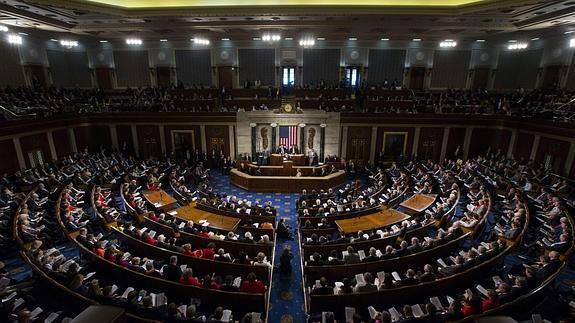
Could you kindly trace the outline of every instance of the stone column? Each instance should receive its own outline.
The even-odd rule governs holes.
[[[15,149],[18,162],[20,169],[23,170],[27,168],[21,146],[19,137],[14,137],[13,140],[14,147]]]
[[[78,150],[75,137],[74,129],[72,128],[68,128],[68,136],[71,147],[72,152],[76,153]]]
[[[134,147],[134,151],[137,157],[141,156],[140,155],[140,151],[139,146],[137,129],[135,125],[132,125],[131,128],[132,139],[133,143],[132,143]]]
[[[450,128],[445,126],[443,136],[441,149],[440,156],[440,161],[442,161],[446,156],[448,141],[449,138]]]
[[[234,127],[233,125],[229,125],[228,128],[229,139],[230,157],[233,160],[235,160],[235,144]]]
[[[207,153],[207,146],[206,142],[207,138],[206,139],[205,125],[200,125],[200,130],[201,148],[202,152]]]
[[[370,157],[369,161],[372,166],[375,162],[376,151],[376,147],[377,135],[378,127],[374,126],[371,131],[370,151]]]
[[[346,158],[347,152],[347,142],[348,130],[348,126],[344,126],[343,128],[341,142],[341,146],[340,157],[342,158]]]
[[[569,176],[570,174],[571,168],[575,159],[575,143],[571,141],[567,157],[565,162],[564,169],[564,174],[565,176]]]
[[[516,144],[517,140],[518,132],[517,130],[512,130],[511,136],[506,156],[509,158],[513,155],[514,148]]]
[[[533,160],[535,159],[538,149],[541,137],[540,135],[535,135],[533,143],[532,148],[530,155],[530,159]]]
[[[47,132],[47,137],[52,160],[56,160],[58,159],[56,150],[53,138],[52,130]]]
[[[419,144],[419,139],[420,135],[421,127],[416,127],[414,133],[414,138],[412,150],[412,154],[410,155],[417,157]]]
[[[164,125],[158,125],[159,131],[160,143],[162,156],[167,154],[165,136],[165,132]]]
[[[463,147],[463,160],[465,160],[469,157],[468,156],[470,145],[473,129],[468,127],[467,129],[466,127],[466,131],[464,139]]]
[[[117,134],[117,129],[115,125],[111,125],[109,126],[110,130],[110,134],[112,143],[112,148],[118,151],[120,150],[119,145]]]

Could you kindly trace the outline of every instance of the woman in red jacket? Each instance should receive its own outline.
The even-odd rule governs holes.
[[[496,291],[492,289],[487,290],[488,298],[483,300],[482,303],[482,310],[485,311],[490,310],[497,307],[499,303],[498,295]]]
[[[187,285],[189,285],[201,287],[202,285],[199,280],[195,277],[193,275],[193,271],[191,268],[187,268],[184,272],[182,276],[179,281],[181,283]]]
[[[240,290],[241,292],[250,293],[258,293],[258,294],[267,292],[266,291],[266,286],[260,281],[256,279],[256,277],[255,273],[250,273],[247,277],[243,282]]]

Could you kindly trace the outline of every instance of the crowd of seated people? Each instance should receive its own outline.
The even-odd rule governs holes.
[[[145,243],[157,245],[180,252],[185,256],[208,258],[220,262],[241,263],[247,265],[271,267],[264,253],[250,256],[243,254],[233,255],[221,248],[216,248],[206,242],[207,246],[202,248],[198,245],[194,251],[189,244],[179,242],[175,237],[155,236],[137,229],[128,220],[128,214],[119,207],[118,200],[109,188],[116,190],[121,186],[130,194],[139,191],[138,182],[144,182],[150,185],[150,178],[161,175],[163,164],[150,160],[137,162],[133,159],[116,154],[106,155],[102,153],[90,156],[85,151],[25,173],[30,175],[3,176],[2,191],[6,210],[18,209],[16,222],[18,238],[30,247],[30,255],[42,270],[51,271],[54,266],[54,272],[47,272],[51,276],[60,276],[60,272],[67,275],[69,267],[74,272],[76,265],[71,265],[76,261],[83,270],[83,277],[71,277],[76,281],[60,281],[63,285],[101,303],[99,290],[104,291],[116,300],[116,305],[128,305],[123,298],[110,291],[111,285],[99,289],[86,276],[99,275],[89,273],[89,264],[80,263],[84,260],[64,258],[54,247],[63,242],[62,233],[51,211],[52,207],[58,208],[66,231],[78,232],[78,242],[96,255],[126,268],[164,279],[171,274],[162,273],[168,263],[161,260],[154,260],[144,255],[132,255],[115,242],[114,238],[106,234],[104,224],[116,222],[132,228],[135,235],[142,233],[138,238]],[[263,293],[267,288],[264,283],[252,275],[247,275],[237,290],[249,293]],[[245,241],[252,240],[252,243],[273,246],[273,240],[264,234],[256,240],[247,232],[242,239],[235,232],[231,232],[224,238],[233,241]],[[229,277],[210,275],[212,282],[208,283],[205,277],[197,278],[204,288],[222,287],[226,291],[225,282]],[[161,308],[157,306],[144,317],[163,318],[174,304],[166,304]],[[162,213],[147,212],[151,214],[149,218],[168,225],[175,219]],[[12,189],[28,188],[33,185],[36,189],[28,196],[12,193]],[[134,302],[134,312],[137,316],[141,307],[146,304],[145,294],[138,302]],[[193,223],[187,222],[185,230],[196,230]],[[212,232],[206,232],[207,241],[214,236]],[[50,178],[59,178],[58,182],[48,183]],[[48,176],[36,176],[40,171],[46,172]],[[55,206],[55,199],[60,196],[60,204]],[[142,203],[143,211],[151,207]],[[138,178],[137,182],[133,182],[130,178]],[[109,281],[98,278],[97,282]],[[20,203],[27,197],[26,203]],[[45,256],[47,249],[49,254]]]
[[[360,274],[353,277],[343,277],[340,282],[330,281],[324,277],[314,282],[309,282],[311,295],[325,295],[359,293],[408,286],[451,276],[482,263],[513,245],[527,232],[523,239],[528,241],[523,252],[524,264],[506,270],[507,275],[489,277],[475,283],[471,288],[452,295],[447,298],[449,306],[442,306],[438,299],[446,296],[433,297],[427,302],[411,305],[398,304],[388,310],[378,311],[370,309],[371,319],[379,319],[383,322],[412,321],[443,321],[447,319],[456,320],[488,311],[530,292],[555,273],[562,265],[560,255],[572,246],[572,223],[563,204],[569,201],[570,186],[562,180],[550,178],[536,179],[541,173],[537,164],[490,156],[461,163],[441,162],[442,169],[451,171],[445,178],[456,179],[467,191],[466,198],[468,202],[459,219],[453,224],[463,228],[477,226],[486,216],[486,212],[491,209],[493,216],[483,235],[483,242],[468,250],[453,253],[436,268],[430,264],[417,268],[409,268],[403,274],[385,272]],[[350,245],[346,255],[342,258],[333,250],[325,260],[323,255],[313,253],[306,265],[342,265],[376,261],[386,254],[373,248],[369,249],[368,255],[360,255]],[[528,208],[536,210],[533,218],[538,225],[527,227]],[[561,193],[551,193],[549,186],[554,184],[559,187],[565,185]],[[539,186],[538,190],[524,189],[526,180]],[[411,244],[416,248],[421,245],[420,239],[412,239]],[[353,320],[367,319],[362,313],[354,316]],[[494,191],[503,192],[495,200],[491,200]],[[447,187],[441,189],[449,195],[450,181],[446,181]],[[449,197],[439,203],[442,210]],[[402,241],[405,251],[409,245],[409,241]],[[522,172],[524,176],[517,176],[516,172]],[[407,164],[405,168],[409,170],[412,164]],[[425,183],[420,183],[419,187],[426,187]],[[412,183],[418,183],[415,177]],[[430,170],[434,167],[424,167]],[[415,193],[421,192],[416,188]]]
[[[342,84],[329,87],[324,81],[317,84],[293,88],[300,91],[305,90],[320,91],[319,97],[314,99],[319,110],[345,112],[356,112],[361,106],[365,112],[400,113],[453,113],[506,115],[524,117],[534,117],[551,119],[555,116],[563,117],[559,108],[573,99],[573,92],[558,90],[522,90],[503,92],[480,90],[457,90],[410,92],[401,90],[401,97],[394,93],[397,86],[384,85],[376,86],[365,84],[353,90],[349,90]],[[245,109],[227,105],[225,101],[231,99],[231,91],[225,89],[202,92],[203,88],[194,87],[198,91],[187,94],[174,87],[168,88],[131,88],[121,91],[108,91],[100,89],[76,89],[29,87],[8,88],[0,90],[0,105],[12,113],[3,113],[4,118],[34,117],[38,118],[62,114],[108,112],[113,111],[132,112],[204,112],[215,111],[217,97],[222,99],[219,111],[226,112],[234,112]],[[280,96],[278,89],[269,88],[269,92],[265,97],[272,100]],[[252,110],[264,110],[269,109],[266,104],[252,106]],[[346,90],[340,95],[331,94],[335,90]]]

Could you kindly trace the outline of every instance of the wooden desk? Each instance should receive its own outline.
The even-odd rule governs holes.
[[[289,160],[292,161],[294,166],[305,166],[306,160],[306,159],[305,155],[301,154],[292,154],[294,155],[289,155]],[[270,157],[270,165],[273,166],[282,166],[284,163],[284,156],[280,154],[272,154]]]
[[[349,219],[337,220],[335,222],[339,229],[341,231],[345,234],[355,233],[359,231],[368,231],[392,225],[403,221],[410,218],[410,216],[394,209],[388,209],[372,214]]]
[[[318,191],[322,189],[326,190],[333,187],[338,186],[344,183],[346,179],[346,175],[345,171],[341,171],[321,177],[305,177],[283,176],[252,176],[233,168],[230,173],[230,180],[232,184],[251,192],[300,192],[304,189],[310,191],[314,189]]]
[[[208,227],[218,230],[226,231],[227,232],[236,230],[238,226],[242,219],[231,217],[225,216],[201,210],[195,207],[196,203],[195,202],[185,207],[178,208],[168,213],[187,221],[191,220],[195,222],[194,223],[199,225],[200,220],[205,220],[209,223]]]
[[[424,211],[434,203],[437,196],[435,195],[416,194],[411,197],[400,204],[400,206],[404,208],[408,214],[416,214]]]
[[[171,196],[171,195],[160,189],[161,190],[149,190],[143,191],[143,195],[147,200],[150,203],[160,210],[165,211],[171,210],[177,204],[177,200]]]

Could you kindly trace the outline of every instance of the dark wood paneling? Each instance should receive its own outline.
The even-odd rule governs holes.
[[[58,130],[52,131],[52,135],[58,159],[61,159],[62,157],[70,155],[72,151],[67,129],[62,129]]]
[[[464,128],[451,128],[449,133],[447,146],[445,158],[454,158],[455,153],[459,147],[459,152],[462,156],[463,152],[463,146],[466,129]]]
[[[206,138],[206,146],[209,153],[213,150],[212,143],[212,138],[214,142],[218,142],[219,138],[223,138],[223,149],[225,156],[229,156],[230,151],[229,134],[229,130],[227,125],[223,125],[219,126],[218,125],[214,126],[205,126]],[[219,149],[216,148],[216,150],[219,154]]]
[[[100,151],[100,147],[104,147],[106,149],[110,149],[112,145],[110,130],[109,126],[105,125],[94,125],[90,126],[80,127],[74,129],[76,141],[76,145],[79,150],[83,150],[87,147],[89,151],[93,153],[99,151]]]
[[[149,156],[159,157],[161,154],[161,149],[159,129],[158,125],[143,125],[135,127],[137,128],[138,141],[140,156],[143,157],[151,157]]]
[[[544,163],[547,155],[552,156],[551,160],[551,164],[553,171],[559,173],[563,173],[565,163],[570,146],[569,142],[561,140],[545,137],[541,137],[536,155],[535,160]]]
[[[42,151],[43,158],[45,162],[53,160],[49,148],[48,138],[46,133],[37,134],[21,137],[20,140],[22,151],[27,167],[31,167],[31,164],[28,155],[29,152],[33,151],[38,150]]]
[[[12,139],[7,140],[0,140],[0,152],[1,150],[4,157],[0,163],[0,171],[2,174],[7,173],[11,173],[19,169],[19,165],[17,159],[15,147]]]
[[[120,125],[116,126],[116,131],[118,139],[119,150],[122,152],[132,155],[136,152],[135,151],[133,143],[133,139],[131,130],[131,126],[127,125]]]
[[[347,150],[346,155],[348,159],[354,159],[366,161],[369,160],[370,151],[371,143],[371,127],[348,127],[347,146]]]
[[[529,159],[532,149],[534,139],[534,135],[529,133],[519,132],[517,138],[514,148],[514,152],[513,153],[515,157],[521,159],[521,158],[525,159]]]
[[[440,156],[444,130],[443,128],[429,127],[423,127],[420,131],[420,135],[418,149],[418,157],[421,158],[436,160],[439,160]]]
[[[493,153],[499,152],[500,154],[505,155],[507,151],[511,134],[508,130],[481,128],[475,128],[472,133],[468,156],[470,158],[474,158],[480,155],[485,155],[489,151]]]

